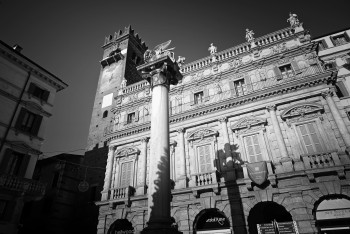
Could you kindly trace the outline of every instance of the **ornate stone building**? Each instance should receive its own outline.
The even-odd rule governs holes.
[[[213,44],[209,47],[210,56],[183,65],[183,58],[178,60],[183,76],[182,83],[171,85],[169,93],[170,156],[172,188],[171,214],[178,229],[184,233],[258,233],[257,224],[262,229],[269,226],[282,228],[285,223],[295,221],[292,228],[300,233],[348,233],[350,226],[350,162],[348,153],[350,145],[349,96],[349,29],[311,41],[309,32],[305,30],[295,15],[291,14],[289,19],[290,27],[255,38],[252,30],[247,29],[247,42],[219,52]],[[101,201],[96,203],[99,207],[98,233],[117,233],[122,230],[126,233],[138,233],[147,226],[147,195],[150,146],[151,89],[136,71],[136,67],[143,63],[143,54],[147,48],[130,27],[105,39],[101,73],[97,90],[89,136],[89,152],[108,146],[106,169]],[[328,48],[320,47],[325,42]],[[345,39],[338,39],[341,34]]]
[[[67,84],[51,73],[25,56],[21,52],[22,48],[18,45],[11,47],[4,42],[0,41],[0,124],[0,138],[1,142],[0,147],[0,233],[17,233],[19,226],[19,222],[23,206],[26,202],[41,199],[46,189],[44,184],[32,179],[33,174],[45,136],[45,130],[48,119],[52,115],[55,93],[67,87]]]

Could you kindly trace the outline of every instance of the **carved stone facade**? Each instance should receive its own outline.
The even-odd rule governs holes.
[[[169,112],[170,134],[171,150],[170,154],[172,189],[171,215],[178,230],[184,233],[202,233],[202,222],[213,222],[213,216],[230,226],[213,226],[223,233],[257,233],[256,224],[271,223],[275,218],[277,222],[294,221],[300,233],[324,233],[333,221],[339,226],[348,228],[350,207],[346,207],[343,213],[337,208],[337,204],[350,202],[350,160],[348,155],[350,144],[350,122],[346,113],[350,110],[350,100],[338,96],[338,74],[336,69],[326,69],[316,42],[311,40],[294,13],[289,17],[290,27],[259,37],[221,52],[212,43],[209,56],[181,66],[183,78],[178,84],[169,85]],[[149,147],[152,143],[152,138],[147,141],[142,139],[150,137],[151,91],[147,81],[141,81],[131,84],[127,81],[128,85],[119,89],[111,106],[114,115],[119,115],[119,122],[110,124],[107,131],[100,137],[110,145],[107,167],[102,200],[96,203],[100,208],[98,233],[106,233],[123,219],[127,219],[135,234],[141,232],[147,225],[147,188],[150,182],[148,175],[149,167],[152,163],[149,159]],[[253,183],[251,166],[265,161],[267,177],[261,185]],[[135,155],[130,170],[118,167],[118,154],[132,148],[137,154],[127,153],[128,157]],[[130,177],[127,187],[117,186],[126,175]],[[347,221],[342,223],[333,217],[338,213]],[[329,207],[326,216],[320,208],[325,206]],[[272,216],[264,215],[263,209],[268,209]],[[348,73],[341,77],[347,82]]]

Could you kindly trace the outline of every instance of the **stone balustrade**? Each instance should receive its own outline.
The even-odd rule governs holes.
[[[340,166],[341,164],[339,157],[337,153],[338,152],[322,152],[324,153],[319,153],[302,155],[301,156],[303,163],[304,161],[305,169],[313,169],[330,167],[335,166]]]
[[[134,188],[130,186],[128,186],[124,187],[114,188],[110,189],[110,200],[119,199],[129,199],[129,197],[133,195],[134,191]]]
[[[0,186],[1,188],[19,192],[28,194],[32,195],[43,196],[45,192],[46,186],[45,184],[38,181],[33,180],[24,178],[22,178],[11,175],[2,174],[1,176],[0,174]]]
[[[130,85],[129,85],[123,88],[121,88],[121,94],[125,95],[126,94],[130,93],[144,89],[145,86],[149,86],[148,82],[146,81],[141,81],[134,84]]]
[[[263,36],[255,39],[255,43],[259,46],[266,46],[274,43],[283,39],[291,36],[295,34],[294,33],[290,28],[286,28]],[[229,58],[231,58],[241,54],[249,51],[250,49],[250,43],[247,42],[217,53],[217,60],[219,61],[223,61]],[[202,68],[207,66],[212,63],[210,55],[209,56],[202,59],[198,60],[195,61],[185,65],[181,70],[181,72],[186,73],[194,71]]]
[[[201,173],[193,174],[192,176],[193,181],[194,179],[195,185],[196,186],[203,186],[217,183],[216,172],[217,171],[213,171],[211,172]]]

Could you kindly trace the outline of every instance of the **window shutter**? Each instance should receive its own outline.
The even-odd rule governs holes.
[[[194,93],[190,93],[190,104],[191,106],[195,104],[194,99]]]
[[[302,72],[299,67],[296,61],[292,61],[291,64],[292,67],[295,73],[296,74],[300,74]]]
[[[125,125],[129,124],[127,122],[128,117],[128,113],[126,112],[124,116],[123,123]]]
[[[36,87],[37,86],[33,83],[30,83],[29,87],[27,92],[31,94],[33,94]]]
[[[210,97],[209,96],[209,90],[208,89],[204,89],[203,91],[204,97],[204,101],[209,101]]]
[[[251,80],[250,76],[247,74],[245,76],[245,80],[244,78],[246,86],[248,92],[252,91],[252,87]]]
[[[273,70],[275,74],[276,80],[281,80],[282,78],[282,74],[279,68],[280,67],[274,67]]]
[[[0,165],[0,174],[5,174],[7,173],[7,169],[9,161],[12,155],[12,150],[8,148],[6,150],[3,158]]]
[[[139,110],[135,110],[135,122],[138,122],[139,120]]]
[[[22,157],[24,158],[22,159],[18,175],[20,177],[24,177],[27,170],[27,169],[30,159],[31,156],[29,155],[23,155]]]
[[[42,100],[46,102],[47,102],[50,92],[45,90],[44,91],[42,96]]]
[[[33,125],[30,132],[31,134],[36,136],[37,135],[40,128],[40,127],[43,117],[39,115],[36,115],[34,120]]]
[[[234,81],[229,81],[229,86],[231,94],[231,97],[236,97],[237,96],[235,86],[234,85]]]
[[[25,115],[27,111],[25,108],[21,108],[20,112],[18,116],[17,121],[15,125],[15,128],[20,129],[21,129],[23,120]]]

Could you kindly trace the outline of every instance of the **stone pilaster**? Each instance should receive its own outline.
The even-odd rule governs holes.
[[[177,128],[178,136],[178,146],[179,150],[178,167],[177,166],[178,172],[176,180],[176,188],[185,188],[187,184],[186,167],[186,162],[185,143],[184,135],[185,129],[183,128],[179,128],[178,130]]]
[[[102,194],[101,201],[108,200],[109,198],[109,192],[111,188],[111,184],[113,169],[115,146],[110,146],[109,149],[107,162],[105,176],[104,184]]]
[[[280,126],[277,118],[276,111],[276,106],[274,105],[268,105],[266,107],[270,114],[271,120],[276,137],[277,143],[280,151],[281,157],[280,163],[281,162],[282,163],[284,170],[284,172],[293,171],[292,159],[288,157],[288,152],[285,143]]]
[[[347,150],[349,150],[350,146],[350,135],[346,125],[345,124],[343,119],[340,114],[339,110],[334,101],[332,96],[334,95],[334,90],[333,88],[329,90],[324,92],[321,94],[325,99],[326,100],[333,117],[336,124],[345,143]]]
[[[149,138],[147,137],[140,139],[141,143],[141,154],[139,157],[140,173],[137,177],[140,179],[137,182],[137,194],[142,195],[146,193],[146,179],[147,173],[146,175],[147,159],[147,144],[149,140]]]
[[[177,64],[167,56],[156,59],[152,62],[139,66],[138,70],[142,72],[143,78],[147,79],[152,89],[152,104],[151,127],[150,163],[149,168],[148,204],[148,218],[147,227],[141,232],[154,234],[163,233],[179,233],[176,229],[172,227],[172,220],[170,215],[171,203],[170,165],[169,138],[169,90],[170,84],[176,84],[178,80],[182,78]]]

